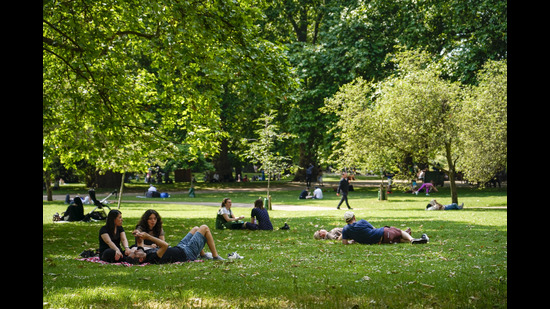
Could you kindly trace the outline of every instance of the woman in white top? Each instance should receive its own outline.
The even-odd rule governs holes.
[[[217,214],[216,223],[216,229],[223,229],[227,228],[232,229],[254,229],[248,226],[248,222],[240,221],[246,217],[243,216],[235,217],[231,210],[232,203],[230,198],[224,198],[220,207]]]

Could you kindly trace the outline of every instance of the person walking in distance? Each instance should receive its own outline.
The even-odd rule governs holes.
[[[337,196],[339,196],[341,192],[342,196],[342,197],[336,209],[340,209],[340,205],[345,201],[348,208],[349,209],[354,209],[349,206],[347,195],[348,196],[349,185],[349,181],[346,172],[343,172],[342,175],[337,191]]]

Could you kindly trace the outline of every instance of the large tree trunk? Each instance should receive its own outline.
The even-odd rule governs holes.
[[[299,168],[294,176],[293,181],[305,181],[306,177],[306,170],[309,166],[310,163],[314,165],[312,176],[312,184],[316,180],[316,176],[318,172],[316,163],[313,154],[309,152],[310,148],[307,144],[301,144],[299,147]]]
[[[220,146],[220,151],[217,156],[214,162],[214,166],[217,173],[219,174],[221,182],[230,182],[235,180],[232,174],[232,168],[231,161],[229,158],[228,151],[229,145],[228,147],[229,142],[228,142],[227,138],[222,138]]]

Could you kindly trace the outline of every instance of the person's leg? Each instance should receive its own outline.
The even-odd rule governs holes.
[[[348,209],[352,209],[349,204],[348,201],[347,195],[349,194],[342,192],[342,197],[337,207],[338,210],[340,206],[344,200],[346,204],[348,208]]]
[[[199,229],[200,228],[196,226],[192,228],[186,235],[176,246],[181,248],[184,249],[190,244],[192,239],[195,234]],[[204,249],[203,251],[201,248],[200,253],[201,256],[205,255]]]
[[[343,193],[342,192],[342,196],[340,201],[337,207],[337,209],[340,209],[340,205],[342,204],[345,199],[347,204],[347,196]]]
[[[197,226],[193,227],[189,232],[189,234],[194,235],[199,229],[199,227]],[[205,254],[204,249],[201,249],[200,254],[200,256],[205,256],[206,252]]]
[[[206,238],[207,244],[212,254],[213,258],[215,258],[219,256],[215,246],[215,243],[211,232],[208,226],[206,225],[201,225],[201,226],[198,230],[198,232],[202,234]]]
[[[417,193],[421,191],[422,189],[426,187],[426,185],[424,182],[419,189],[415,191]]]
[[[454,203],[452,203],[448,205],[444,205],[444,210],[457,210],[459,209],[458,204]]]
[[[406,232],[408,231],[405,231],[401,230],[401,237],[400,241],[403,242],[411,242],[413,238],[412,237],[409,233]]]

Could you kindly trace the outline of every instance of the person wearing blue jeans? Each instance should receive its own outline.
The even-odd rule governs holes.
[[[439,203],[434,199],[426,206],[426,210],[459,210],[463,209],[464,203],[462,203],[459,205],[456,203],[452,203],[448,205],[443,205]]]
[[[202,226],[192,228],[188,234],[174,247],[169,247],[168,243],[145,232],[141,232],[136,230],[133,233],[135,237],[140,237],[146,240],[150,240],[158,246],[158,250],[153,249],[145,251],[141,248],[136,250],[127,257],[126,262],[135,264],[140,263],[163,264],[168,263],[192,261],[198,258],[202,258],[216,260],[225,260],[218,255],[211,231],[207,225],[200,225]],[[212,256],[205,254],[203,249],[206,242],[211,252]]]

